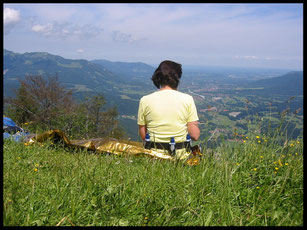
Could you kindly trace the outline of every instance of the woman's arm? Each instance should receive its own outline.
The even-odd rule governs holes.
[[[147,130],[147,129],[146,125],[139,125],[139,133],[143,141],[144,139],[145,141],[145,137]]]
[[[198,127],[198,121],[193,121],[195,122],[188,122],[187,124],[188,132],[190,135],[192,140],[197,141],[200,135],[200,131]]]

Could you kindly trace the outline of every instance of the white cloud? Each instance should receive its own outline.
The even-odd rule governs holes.
[[[16,10],[9,8],[5,8],[3,14],[4,29],[4,33],[5,35],[9,33],[15,26],[20,20],[20,12],[17,10]]]
[[[85,39],[85,40],[98,36],[103,30],[102,28],[90,25],[85,25],[81,26],[66,22],[58,23],[60,22],[52,22],[54,23],[50,23],[43,25],[39,24],[35,24],[31,29],[33,31],[48,37],[58,38],[63,39],[67,39],[65,38],[76,36],[81,39]]]
[[[53,29],[53,25],[49,23],[50,24],[42,25],[38,24],[33,26],[32,29],[35,32],[41,33],[45,35],[50,35],[52,33]]]
[[[84,50],[83,49],[79,49],[78,48],[77,53],[84,53]]]

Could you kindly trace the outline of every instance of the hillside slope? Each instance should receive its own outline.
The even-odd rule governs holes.
[[[293,71],[284,75],[277,77],[270,78],[258,80],[253,82],[251,82],[247,85],[250,87],[255,87],[253,88],[259,87],[263,88],[262,92],[265,93],[275,94],[288,95],[302,95],[303,93],[303,71]]]
[[[139,80],[147,78],[147,79],[150,78],[155,70],[155,68],[147,64],[140,62],[122,62],[116,61],[118,62],[112,62],[104,59],[101,59],[97,60],[92,60],[91,62],[99,65],[106,68],[112,72],[119,75],[129,77],[130,80],[135,80],[133,79]]]
[[[4,86],[4,94],[12,94],[11,90],[18,87],[18,79],[23,79],[27,75],[31,75],[40,74],[45,76],[58,74],[59,82],[70,88],[83,91],[88,91],[105,90],[109,89],[112,85],[121,80],[120,76],[117,75],[97,64],[84,60],[79,59],[79,60],[66,59],[62,57],[43,52],[34,52],[21,54],[12,52],[5,49],[3,54]]]

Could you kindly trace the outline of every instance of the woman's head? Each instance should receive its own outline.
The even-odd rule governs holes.
[[[172,88],[173,89],[177,89],[182,73],[182,69],[181,66],[182,65],[175,62],[167,60],[166,60],[162,62],[161,62],[157,69],[155,71],[151,79],[153,79],[152,80],[154,84],[158,89],[164,86],[168,86]]]

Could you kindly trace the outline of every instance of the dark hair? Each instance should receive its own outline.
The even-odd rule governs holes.
[[[182,69],[181,66],[182,65],[175,62],[167,60],[166,60],[162,62],[161,62],[157,69],[155,71],[151,79],[156,87],[159,89],[162,86],[169,86],[173,89],[177,89],[182,73]]]

